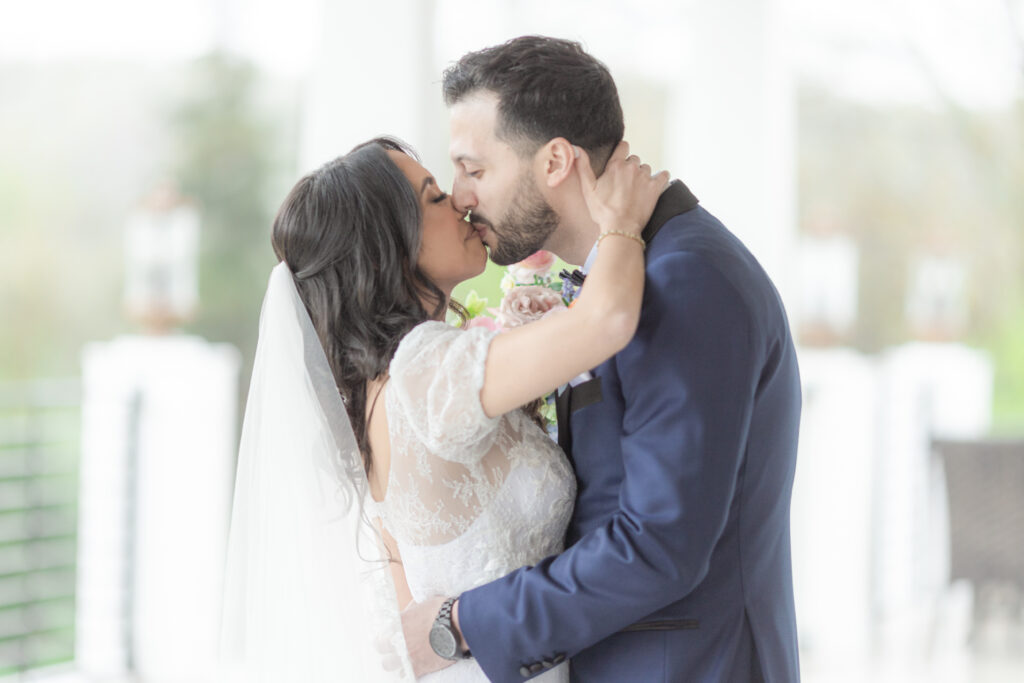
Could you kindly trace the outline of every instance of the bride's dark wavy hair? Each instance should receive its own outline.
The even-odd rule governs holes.
[[[373,467],[367,432],[366,383],[385,374],[401,339],[417,324],[442,317],[447,307],[465,323],[466,311],[457,302],[447,301],[444,293],[417,265],[422,236],[420,203],[407,177],[386,153],[396,150],[418,160],[416,153],[406,144],[392,137],[380,137],[361,144],[299,180],[284,201],[273,223],[272,246],[278,258],[288,264],[325,352],[361,450],[367,475]],[[428,311],[424,300],[435,305]]]

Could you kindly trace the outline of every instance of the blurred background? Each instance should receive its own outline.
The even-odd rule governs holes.
[[[213,681],[217,607],[237,440],[266,278],[275,261],[268,240],[273,214],[292,184],[304,173],[380,132],[412,142],[444,187],[452,182],[439,74],[461,54],[529,32],[576,39],[608,65],[619,86],[631,147],[655,168],[667,168],[750,246],[780,287],[799,343],[805,402],[792,520],[795,584],[805,681],[1024,681],[1024,1],[1013,0],[649,0],[637,3],[606,0],[377,0],[373,3],[320,0],[3,1],[0,25],[0,665],[0,681]],[[455,295],[475,290],[497,305],[501,270],[494,267]]]

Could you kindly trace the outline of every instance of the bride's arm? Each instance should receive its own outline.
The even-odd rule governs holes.
[[[581,373],[598,365],[625,347],[635,333],[639,318],[644,282],[644,258],[641,242],[618,235],[611,235],[601,240],[597,256],[578,298],[569,310],[497,336],[490,345],[480,397],[484,412],[490,417],[508,412],[562,385]],[[612,155],[600,179],[595,178],[586,153],[582,149],[576,163],[588,209],[602,232],[619,231],[639,236],[668,180],[667,171],[652,177],[649,168],[633,158],[627,162],[628,144],[622,141]]]
[[[413,601],[397,542],[392,535],[384,526],[382,518],[375,518],[374,523],[381,537],[386,553],[399,611],[409,606]]]

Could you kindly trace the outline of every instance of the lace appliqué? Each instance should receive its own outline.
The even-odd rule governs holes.
[[[575,478],[562,451],[530,420],[519,411],[488,419],[480,403],[487,353],[495,333],[482,329],[461,330],[437,321],[419,324],[402,341],[392,363],[386,396],[391,443],[391,468],[386,499],[381,505],[385,525],[398,543],[410,591],[417,602],[433,595],[455,595],[561,551],[575,496]]]

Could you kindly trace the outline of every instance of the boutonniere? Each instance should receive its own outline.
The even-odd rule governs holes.
[[[575,300],[585,280],[586,275],[577,269],[570,272],[564,268],[559,274],[562,285],[562,296],[563,300],[567,306],[571,306]]]

